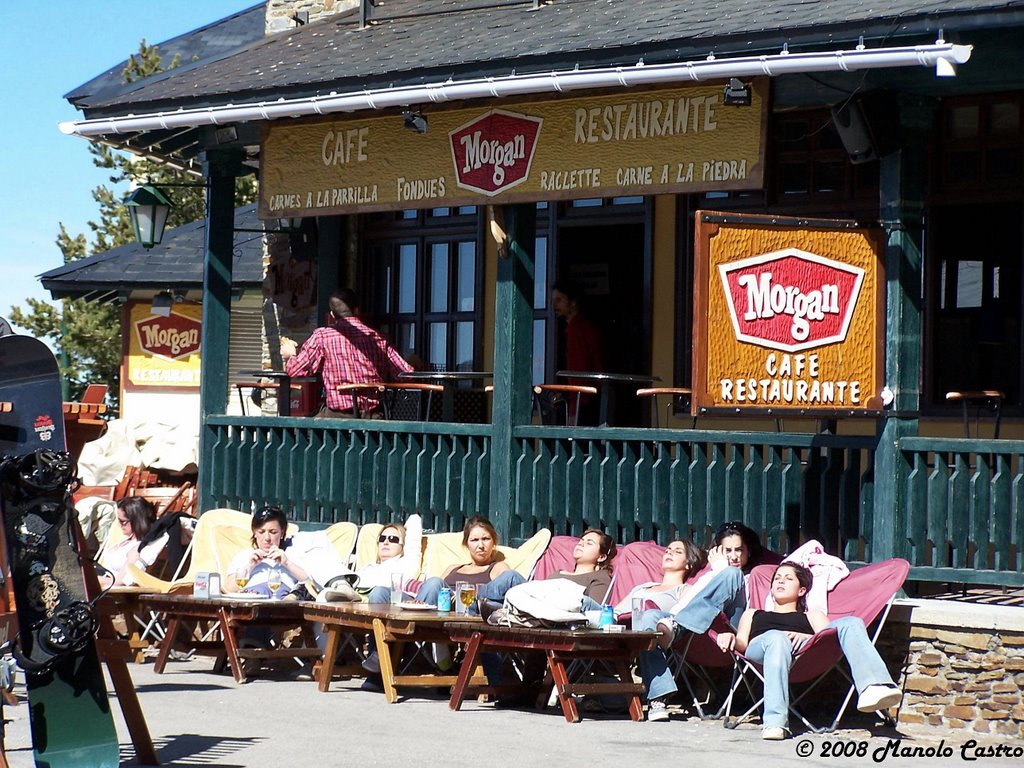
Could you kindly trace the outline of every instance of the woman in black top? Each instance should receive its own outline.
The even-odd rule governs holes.
[[[748,609],[742,614],[736,634],[724,633],[718,635],[718,644],[724,651],[736,650],[763,667],[764,681],[764,703],[762,738],[772,740],[788,738],[789,672],[795,656],[813,635],[828,627],[836,628],[839,642],[848,661],[859,693],[858,710],[870,712],[899,704],[901,696],[878,653],[868,638],[863,623],[855,617],[844,617],[830,624],[828,617],[821,612],[807,609],[806,596],[811,587],[812,573],[797,563],[785,562],[776,569],[770,591],[775,604],[771,610]]]

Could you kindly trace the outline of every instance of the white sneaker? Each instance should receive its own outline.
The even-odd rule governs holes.
[[[859,695],[857,707],[860,712],[871,713],[881,710],[886,710],[899,704],[902,698],[900,690],[894,686],[878,684],[868,685]]]
[[[768,726],[769,727],[763,727],[761,737],[764,740],[783,740],[789,737],[789,733],[785,728]]]
[[[670,617],[665,617],[658,621],[656,627],[656,631],[665,631],[670,639],[668,646],[663,646],[661,637],[658,638],[658,646],[665,650],[673,645],[678,637],[680,626]]]
[[[661,721],[668,721],[670,718],[664,699],[654,699],[649,702],[647,717],[648,722]]]

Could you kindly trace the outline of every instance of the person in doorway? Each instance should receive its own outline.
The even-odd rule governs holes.
[[[599,330],[582,309],[585,299],[582,289],[569,280],[560,280],[553,284],[551,302],[554,313],[565,321],[564,336],[565,368],[570,371],[593,372],[602,372],[606,371],[602,339]],[[580,415],[576,418],[576,402],[574,397],[569,400],[569,420],[584,424],[596,424],[597,404],[593,398],[585,396],[580,399]],[[568,383],[586,385],[586,381],[569,379]]]
[[[287,340],[281,343],[281,355],[290,376],[304,376],[321,374],[326,392],[326,402],[318,417],[337,417],[354,415],[356,404],[360,414],[377,414],[380,404],[375,399],[360,396],[355,404],[353,396],[338,391],[338,385],[394,381],[400,373],[412,371],[412,366],[392,347],[385,337],[359,320],[356,314],[358,303],[354,292],[344,287],[331,295],[329,302],[331,323],[324,327],[316,329],[298,353],[294,342]]]

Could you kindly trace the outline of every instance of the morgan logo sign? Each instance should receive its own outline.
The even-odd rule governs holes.
[[[200,323],[194,319],[173,313],[167,317],[153,316],[137,321],[135,327],[140,347],[147,354],[169,360],[181,360],[197,352],[200,347]]]
[[[846,337],[864,278],[864,270],[795,248],[786,249],[718,266],[736,338],[740,341],[786,352],[796,352],[843,341]]]
[[[516,186],[528,178],[543,119],[499,110],[493,110],[450,132],[449,136],[456,178],[459,187],[492,196]]]

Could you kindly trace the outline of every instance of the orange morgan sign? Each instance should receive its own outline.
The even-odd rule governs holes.
[[[731,412],[872,412],[880,409],[884,356],[883,332],[884,284],[880,262],[881,232],[858,227],[854,222],[792,220],[698,212],[693,401],[694,413],[726,409]]]

